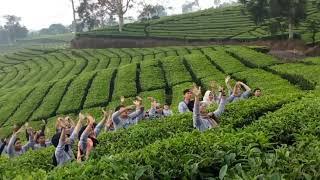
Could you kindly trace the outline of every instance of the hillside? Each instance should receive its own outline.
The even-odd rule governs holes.
[[[100,119],[100,107],[114,108],[118,104],[120,96],[125,96],[128,102],[137,95],[144,97],[154,96],[162,103],[168,102],[176,113],[178,103],[182,98],[182,91],[194,82],[206,89],[210,81],[214,80],[223,85],[225,76],[229,74],[236,80],[242,80],[253,88],[260,87],[264,97],[251,99],[227,105],[225,114],[221,118],[220,127],[202,134],[193,130],[191,114],[177,115],[163,120],[145,121],[134,127],[113,133],[103,133],[99,139],[100,143],[96,150],[92,160],[83,165],[72,163],[63,168],[52,169],[52,148],[30,152],[12,161],[0,156],[0,173],[3,179],[11,179],[15,177],[38,179],[84,179],[88,178],[119,179],[151,179],[223,177],[233,179],[239,177],[250,179],[258,176],[271,178],[283,176],[289,179],[308,176],[317,177],[317,171],[313,167],[319,167],[319,144],[317,129],[319,125],[319,106],[320,58],[309,58],[297,63],[285,64],[273,57],[245,47],[237,46],[209,46],[205,47],[177,47],[67,50],[63,49],[29,49],[0,57],[0,108],[1,120],[0,137],[10,134],[13,124],[22,124],[28,121],[31,126],[38,128],[41,124],[41,119],[49,119],[47,134],[49,138],[54,132],[55,121],[58,115],[70,115],[74,118],[78,112],[88,112]],[[145,106],[149,106],[145,98]],[[303,160],[304,167],[300,168]]]
[[[265,39],[276,39],[282,36],[287,36],[282,34],[272,35],[267,31],[268,27],[266,25],[256,26],[248,14],[248,13],[243,10],[240,5],[235,7],[231,7],[205,10],[193,13],[164,17],[158,20],[153,20],[146,23],[134,23],[125,25],[122,33],[118,32],[117,26],[109,28],[97,30],[78,34],[78,37],[111,37],[134,38],[145,38],[147,37],[164,39],[191,40],[206,40],[204,41],[212,40],[216,41],[223,40],[234,40],[243,41]],[[308,1],[307,10],[307,19],[317,19],[320,17],[320,13],[313,4],[312,1]],[[305,23],[303,22],[296,30],[299,35],[307,42],[311,42],[310,32],[307,32]],[[320,40],[320,32],[317,35],[317,40]]]

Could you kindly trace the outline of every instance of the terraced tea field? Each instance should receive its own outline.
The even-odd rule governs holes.
[[[270,34],[268,25],[269,21],[267,20],[265,24],[259,25],[257,26],[252,19],[248,12],[240,6],[235,6],[233,7],[211,9],[180,15],[164,17],[160,19],[147,22],[133,23],[124,25],[123,32],[120,33],[117,26],[78,34],[79,37],[118,37],[129,38],[133,37],[144,38],[148,37],[164,39],[193,40],[199,41],[200,40],[213,40],[217,41],[224,40],[250,41],[251,40],[277,39],[281,36],[287,36],[287,32],[280,33],[273,35]],[[312,0],[307,2],[307,16],[306,20],[311,19],[319,19],[320,15],[319,11],[316,7]],[[306,23],[302,22],[301,26],[296,29],[296,33],[300,34],[302,39],[307,42],[312,42],[310,32],[308,32]],[[316,36],[316,40],[320,41],[320,32]]]
[[[55,121],[58,115],[69,115],[73,117],[80,112],[88,112],[100,119],[100,107],[112,109],[119,104],[119,96],[125,96],[128,101],[138,95],[143,97],[154,96],[161,102],[171,104],[176,115],[169,118],[151,121],[144,121],[131,128],[111,133],[102,133],[99,139],[99,143],[91,160],[81,165],[74,162],[53,170],[52,163],[53,148],[30,152],[15,159],[0,158],[0,178],[5,179],[21,178],[40,179],[164,179],[174,178],[181,179],[221,178],[234,179],[273,178],[300,179],[312,177],[318,179],[320,170],[319,135],[318,130],[320,117],[319,80],[319,58],[309,58],[299,63],[285,64],[273,57],[242,46],[213,46],[193,47],[172,47],[117,49],[59,49],[49,50],[29,49],[0,57],[0,137],[9,135],[14,124],[22,125],[26,122],[36,128],[40,126],[42,119],[48,119],[48,138],[54,133]],[[226,75],[231,75],[233,79],[243,81],[253,88],[260,87],[264,96],[226,105],[226,111],[221,118],[219,127],[201,134],[193,128],[191,114],[178,115],[177,110],[178,102],[182,100],[182,91],[194,82],[206,89],[211,81],[215,80],[223,86]],[[145,99],[145,106],[150,106]]]

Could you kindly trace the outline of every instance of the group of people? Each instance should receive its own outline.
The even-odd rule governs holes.
[[[121,97],[119,106],[115,108],[115,112],[102,110],[103,116],[100,122],[96,124],[94,116],[89,115],[79,114],[77,124],[69,117],[59,117],[56,122],[55,133],[50,140],[46,140],[45,131],[47,122],[43,121],[43,125],[40,131],[35,131],[26,124],[24,129],[26,134],[27,141],[26,145],[22,145],[22,141],[17,137],[23,128],[14,127],[14,132],[9,140],[1,140],[0,145],[0,154],[6,154],[11,158],[22,155],[30,149],[35,150],[45,148],[52,145],[56,148],[52,157],[53,165],[59,166],[73,160],[80,162],[87,160],[92,152],[99,142],[97,138],[102,130],[109,131],[116,131],[120,129],[129,127],[137,124],[142,120],[149,120],[171,116],[173,113],[168,104],[161,105],[154,97],[147,97],[151,104],[150,109],[146,110],[144,108],[142,98],[137,96],[132,105],[128,106],[124,105],[125,98]],[[219,123],[219,118],[224,111],[225,105],[239,100],[249,98],[250,95],[257,96],[261,96],[261,89],[256,89],[252,92],[250,88],[245,84],[238,81],[232,90],[231,86],[229,75],[225,80],[228,91],[228,96],[223,87],[219,86],[214,82],[211,83],[211,90],[206,91],[202,101],[200,101],[201,91],[201,87],[193,86],[193,88],[184,90],[184,100],[178,104],[178,109],[180,113],[193,112],[193,124],[196,129],[203,131],[212,128],[217,127]],[[216,103],[219,107],[213,112],[207,112],[207,107]],[[74,151],[74,145],[77,140],[77,151]]]
[[[211,90],[206,91],[202,101],[200,101],[201,92],[201,88],[194,85],[192,89],[187,89],[183,91],[184,96],[184,100],[179,103],[178,109],[180,113],[193,112],[193,126],[200,131],[204,131],[218,126],[219,118],[223,112],[226,104],[249,98],[251,96],[259,97],[263,94],[260,88],[257,88],[252,91],[250,87],[244,83],[240,81],[236,82],[235,86],[232,89],[231,82],[231,77],[227,76],[225,80],[226,85],[228,92],[226,92],[224,87],[220,86],[215,82],[211,82]],[[207,112],[207,107],[214,104],[218,105],[218,108],[213,112]]]

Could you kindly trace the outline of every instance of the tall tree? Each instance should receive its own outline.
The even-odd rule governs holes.
[[[119,31],[122,32],[122,30],[124,22],[124,16],[130,7],[131,9],[132,7],[133,0],[98,0],[98,3],[100,6],[105,8],[106,13],[111,14],[115,14],[118,16],[119,22]]]
[[[289,39],[293,39],[294,33],[294,27],[299,24],[300,21],[306,17],[306,6],[307,0],[239,0],[240,3],[244,4],[247,9],[252,15],[254,19],[255,22],[258,23],[265,22],[263,21],[267,18],[272,18],[285,19],[288,24],[289,38]]]
[[[73,30],[76,34],[77,30],[77,26],[76,15],[76,11],[75,7],[74,0],[70,0],[72,5],[73,17],[73,24],[72,22],[73,28]]]
[[[145,4],[143,5],[143,9],[144,10],[140,11],[140,15],[138,17],[139,20],[148,20],[158,18],[164,16],[168,15],[167,14],[165,7],[161,5],[154,5],[154,6],[149,4]]]
[[[26,37],[28,33],[28,29],[24,26],[21,26],[20,24],[21,18],[14,15],[5,15],[4,18],[6,21],[5,25],[4,26],[5,31],[7,32],[8,42],[11,43],[16,42],[14,41],[18,38],[22,38]]]
[[[185,13],[192,12],[194,7],[199,7],[199,0],[195,0],[191,2],[186,2],[186,3],[182,5],[182,12]]]
[[[91,30],[95,27],[99,26],[100,22],[99,18],[97,16],[97,4],[88,0],[83,0],[77,10],[77,14],[78,12],[80,23],[79,21],[79,26],[81,30],[86,29]]]
[[[318,20],[314,19],[311,19],[307,21],[307,29],[310,33],[312,41],[312,45],[315,46],[316,42],[316,34],[320,32],[320,20],[316,19]]]

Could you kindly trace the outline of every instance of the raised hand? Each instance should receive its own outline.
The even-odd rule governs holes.
[[[199,97],[201,94],[201,87],[197,87],[196,85],[193,85],[192,92],[196,97]]]
[[[110,113],[106,111],[102,108],[101,108],[104,118],[107,118],[109,114]]]
[[[95,120],[93,116],[89,115],[87,115],[88,123],[88,125],[92,126],[94,124]]]
[[[85,117],[80,111],[78,118],[79,116],[79,120],[84,120],[85,118]]]
[[[21,132],[21,129],[23,128],[19,128],[16,124],[13,126],[13,133],[17,133]]]
[[[142,98],[140,96],[136,96],[136,100],[142,102]]]
[[[120,102],[123,103],[124,103],[125,99],[125,97],[123,96],[120,97]]]
[[[136,100],[134,101],[133,102],[133,103],[136,107],[141,106],[141,101],[137,100]]]
[[[216,88],[217,86],[217,85],[216,81],[211,81],[210,84],[211,89],[212,88]]]
[[[228,75],[225,79],[225,83],[228,84],[230,81],[231,77],[229,76]]]

